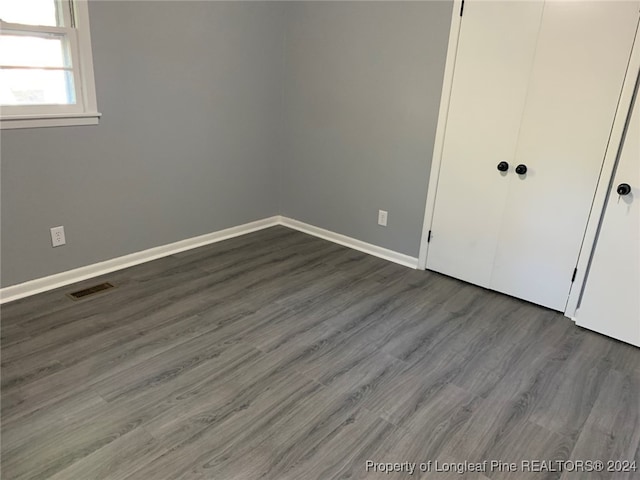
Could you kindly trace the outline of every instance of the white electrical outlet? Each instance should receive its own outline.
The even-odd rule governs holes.
[[[57,226],[59,227],[54,227],[50,229],[52,245],[54,247],[65,245],[66,243],[64,228],[63,226]]]
[[[378,217],[378,224],[382,226],[387,226],[388,212],[383,210],[379,210]]]

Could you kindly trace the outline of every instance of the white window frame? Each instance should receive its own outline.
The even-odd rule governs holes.
[[[0,27],[3,32],[26,35],[32,34],[45,37],[49,35],[63,36],[68,40],[71,58],[76,100],[76,104],[64,105],[34,105],[4,106],[0,107],[0,129],[8,129],[61,126],[93,125],[97,124],[100,116],[97,107],[89,22],[88,0],[59,0],[63,26],[37,26],[0,22]]]

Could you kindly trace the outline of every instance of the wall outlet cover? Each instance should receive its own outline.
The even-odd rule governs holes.
[[[52,245],[54,247],[65,245],[66,243],[64,228],[63,226],[57,226],[59,227],[54,227],[50,229]]]
[[[388,212],[383,210],[379,210],[378,217],[378,224],[382,226],[387,226],[388,214]]]

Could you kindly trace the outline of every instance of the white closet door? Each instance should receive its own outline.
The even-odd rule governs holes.
[[[618,2],[548,1],[545,5],[515,160],[529,167],[526,175],[513,175],[491,279],[491,288],[558,310],[564,310],[587,221],[628,63],[639,16],[639,2]]]
[[[640,103],[637,92],[631,120],[628,126],[612,187],[606,207],[580,306],[576,315],[576,321],[578,325],[633,344],[640,347]],[[625,183],[631,187],[631,191],[624,195],[619,195],[616,188]]]
[[[432,227],[432,234],[426,267],[482,286],[488,286],[491,275],[499,230],[506,201],[516,145],[544,2],[475,2],[467,1],[465,5],[456,57],[456,62]],[[498,171],[496,167],[501,160],[511,164],[510,172],[506,174]]]

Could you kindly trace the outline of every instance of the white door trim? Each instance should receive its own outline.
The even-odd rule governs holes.
[[[418,269],[425,270],[426,264],[428,245],[427,241],[433,218],[438,181],[440,170],[451,94],[461,22],[460,9],[461,11],[462,0],[454,0],[452,14],[449,39],[445,66],[437,126],[435,137],[425,209],[418,261]]]
[[[574,319],[585,283],[588,267],[596,241],[598,229],[601,222],[614,172],[621,146],[622,139],[630,108],[636,82],[640,73],[640,41],[639,34],[640,26],[639,22],[631,52],[630,59],[613,123],[608,145],[587,224],[576,267],[577,271],[575,279],[571,286],[565,311],[565,316]]]

